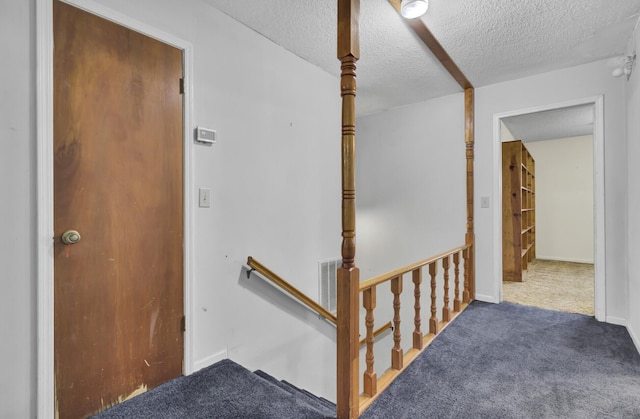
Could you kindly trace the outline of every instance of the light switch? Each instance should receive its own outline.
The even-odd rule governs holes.
[[[490,199],[488,196],[484,196],[482,197],[481,198],[481,208],[489,208],[490,206]]]
[[[199,207],[204,208],[209,208],[211,203],[211,193],[210,189],[203,188],[199,188]]]

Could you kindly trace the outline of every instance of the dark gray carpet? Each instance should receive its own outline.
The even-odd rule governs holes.
[[[318,398],[287,383],[279,382],[262,372],[255,374],[230,360],[224,360],[189,376],[175,379],[93,417],[99,419],[136,418],[172,419],[177,418],[233,418],[262,419],[266,418],[283,419],[297,419],[302,418],[315,419],[335,417],[335,406],[323,399]]]
[[[497,305],[474,302],[448,327],[432,343],[371,406],[363,415],[362,419],[452,418],[640,418],[640,358],[625,328],[601,323],[590,317],[504,303]],[[326,400],[318,398],[288,383],[279,381],[260,371],[253,373],[229,360],[225,360],[187,377],[180,377],[98,415],[99,419],[124,418],[271,418],[286,419],[335,417],[335,406]]]
[[[504,303],[498,305],[474,302],[448,327],[432,343],[371,406],[363,415],[362,419],[444,418],[640,418],[640,358],[625,328],[597,322],[593,317],[564,313]]]

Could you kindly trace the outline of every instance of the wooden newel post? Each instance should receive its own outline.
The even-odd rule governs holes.
[[[467,303],[475,299],[475,244],[474,221],[474,118],[474,87],[468,87],[464,89],[465,115],[465,135],[466,157],[466,172],[467,210],[467,230],[465,236],[465,244],[471,244],[469,255],[469,274],[468,279],[469,287],[463,301]]]
[[[341,63],[342,132],[342,264],[337,273],[337,419],[357,418],[359,414],[359,382],[358,378],[359,364],[359,271],[355,264],[355,107],[356,85],[356,63],[359,57],[359,0],[338,0],[338,19],[337,55]]]

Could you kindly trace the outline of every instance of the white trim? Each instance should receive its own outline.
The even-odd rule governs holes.
[[[37,418],[53,418],[55,405],[54,382],[54,367],[53,264],[53,181],[53,70],[53,6],[51,0],[38,0],[36,12],[37,16],[37,105],[37,242],[37,297],[38,301],[37,330]]]
[[[606,323],[613,324],[613,325],[624,326],[628,331],[628,327],[626,319],[615,317],[610,316],[606,317]]]
[[[594,289],[595,299],[594,303],[595,313],[595,318],[600,321],[604,321],[606,314],[606,241],[605,218],[605,165],[604,128],[604,97],[601,95],[596,97],[594,103],[595,107],[594,112],[594,184],[594,239],[595,261],[594,265],[595,273],[595,285]]]
[[[228,350],[226,349],[214,354],[213,354],[195,362],[193,368],[193,372],[195,372],[214,364],[224,359],[228,359]]]
[[[496,304],[500,302],[500,300],[496,299],[495,296],[479,294],[476,293],[475,297],[475,301],[476,300],[484,302]]]
[[[638,352],[640,353],[640,340],[638,337],[638,336],[630,326],[631,325],[627,325],[627,330]]]
[[[538,252],[536,255],[536,259],[539,260],[557,261],[566,262],[578,263],[589,264],[594,264],[594,260],[590,260],[573,258],[567,258],[551,256],[540,255]]]
[[[52,0],[37,0],[36,6],[37,24],[36,32],[37,40],[37,178],[37,209],[38,229],[37,236],[38,278],[37,375],[37,418],[55,417],[54,354],[53,248],[52,244],[53,230],[53,13]],[[193,146],[191,124],[193,104],[192,86],[193,66],[193,48],[192,44],[89,0],[62,0],[69,4],[182,50],[185,91],[183,97],[184,187],[184,311],[187,321],[187,329],[184,336],[184,349],[183,372],[188,375],[194,372],[193,350],[194,346],[192,321],[195,317],[193,302],[192,251],[193,247],[192,222],[194,209],[193,200]]]
[[[592,97],[501,113],[494,114],[493,135],[494,135],[493,148],[494,169],[493,174],[493,192],[495,205],[493,209],[494,239],[493,243],[494,253],[493,263],[494,281],[494,298],[503,301],[502,288],[502,191],[502,182],[501,161],[502,157],[501,142],[501,119],[508,117],[588,104],[594,104],[594,128],[593,132],[594,162],[594,248],[595,252],[594,275],[594,300],[595,316],[597,320],[604,321],[606,316],[606,289],[605,264],[606,260],[605,223],[604,155],[604,102],[603,95]]]

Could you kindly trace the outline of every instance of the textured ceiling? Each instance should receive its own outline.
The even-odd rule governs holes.
[[[556,139],[586,135],[593,134],[593,130],[594,108],[592,104],[577,106],[526,114],[501,119],[513,136],[515,138],[526,142]]]
[[[429,10],[422,19],[473,85],[477,87],[624,54],[640,12],[640,0],[430,0]],[[366,114],[457,92],[461,90],[421,42],[405,24],[387,0],[361,0],[360,36],[361,40],[361,55],[358,65],[358,115]],[[339,63],[336,57],[336,0],[203,0],[304,59],[335,75],[339,74]]]

